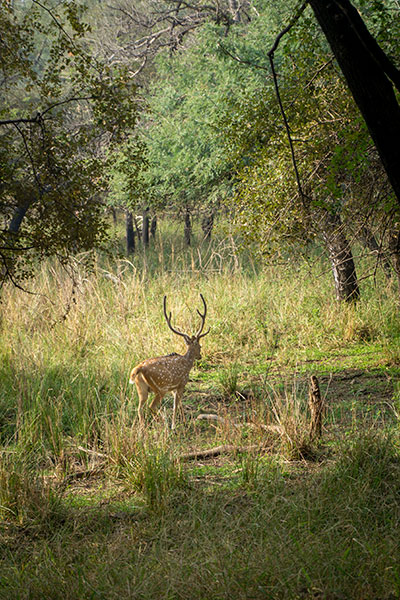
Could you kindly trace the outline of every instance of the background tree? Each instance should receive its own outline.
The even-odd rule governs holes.
[[[177,141],[178,131],[174,132],[175,151],[168,149],[169,135],[158,121],[174,111],[173,105],[167,106],[168,102],[173,102],[174,86],[180,86],[178,79],[184,75],[182,70],[176,74],[180,61],[185,60],[186,75],[190,77],[197,76],[198,72],[191,75],[191,50],[198,46],[204,47],[203,42],[197,40],[205,23],[216,23],[221,36],[226,36],[234,24],[241,22],[247,23],[257,12],[251,3],[228,0],[205,2],[196,1],[183,3],[170,0],[159,2],[144,0],[137,2],[130,0],[116,0],[110,5],[99,7],[95,2],[90,5],[90,21],[93,25],[93,31],[87,37],[96,55],[111,64],[123,64],[150,98],[150,109],[141,123],[144,143],[149,145],[151,172],[147,178],[153,210],[162,206],[171,208],[184,223],[185,239],[189,243],[191,215],[199,212],[198,207],[210,187],[203,184],[202,195],[194,200],[196,190],[186,181],[183,187],[184,193],[177,198],[174,182],[171,177],[184,181],[188,171],[180,172],[181,168],[186,169],[176,151],[179,145],[183,148],[188,144],[197,144],[197,136],[203,138],[195,153],[198,158],[204,150],[208,154],[207,145],[213,142],[214,132],[207,131],[202,134],[202,121],[198,124],[195,132],[185,132],[185,140]],[[212,216],[220,200],[211,197],[203,211],[208,220],[208,233],[212,222]],[[161,173],[157,173],[157,164],[161,157],[156,154],[174,155],[175,166],[162,164]],[[205,55],[200,68],[208,70],[209,66]],[[204,96],[196,102],[200,106]],[[145,199],[141,210],[147,206]],[[168,185],[162,184],[170,178]],[[196,62],[196,58],[193,65],[196,71]],[[202,111],[202,120],[206,117]],[[206,163],[203,159],[201,167]],[[197,169],[200,174],[200,164]]]
[[[193,44],[196,32],[206,23],[215,23],[222,26],[227,33],[233,24],[243,21],[249,21],[257,12],[253,4],[248,0],[241,1],[233,0],[213,0],[205,2],[201,0],[186,1],[170,0],[114,0],[112,4],[105,6],[92,3],[90,13],[96,32],[89,37],[96,47],[96,53],[114,64],[129,64],[132,76],[138,77],[140,84],[145,86],[153,78],[155,71],[154,62],[159,53],[166,50],[171,54]]]
[[[204,26],[197,33],[195,43],[173,57],[167,56],[157,63],[159,80],[152,89],[149,101],[151,112],[146,125],[146,143],[149,149],[149,185],[171,206],[181,206],[184,212],[212,198],[227,198],[235,187],[246,240],[257,239],[263,252],[319,238],[325,245],[332,262],[337,298],[350,300],[359,296],[355,267],[348,235],[355,239],[371,219],[394,209],[390,194],[378,195],[373,212],[365,203],[368,193],[356,195],[369,180],[368,174],[376,160],[368,132],[359,117],[357,109],[335,64],[329,46],[309,13],[305,13],[284,41],[275,60],[279,76],[279,87],[294,139],[297,176],[296,180],[267,57],[264,51],[266,33],[273,42],[296,4],[288,6],[278,14],[275,7],[266,1],[258,10],[258,18],[230,29],[229,35],[219,26]],[[377,10],[365,16],[374,18],[372,23],[378,38],[385,32],[384,44],[393,48],[395,28],[385,27],[390,19],[386,4],[381,2]],[[387,181],[381,169],[381,180]],[[355,225],[354,210],[358,216]],[[226,143],[227,130],[230,142]]]
[[[220,46],[232,37],[239,42],[242,36],[249,36],[258,19],[231,27],[228,38],[225,26],[207,24],[197,31],[196,38],[190,47],[179,50],[172,55],[166,54],[157,59],[157,80],[149,87],[148,100],[149,109],[143,127],[143,139],[148,149],[148,168],[145,176],[153,195],[163,200],[164,206],[178,214],[188,223],[188,215],[200,213],[209,220],[226,197],[232,192],[234,173],[232,161],[228,156],[224,129],[221,125],[222,115],[231,112],[232,99],[244,97],[246,91],[259,89],[264,85],[265,71],[252,73],[246,68],[237,65]],[[254,42],[250,39],[245,47],[248,56],[254,52]]]
[[[0,17],[2,32],[0,64],[2,76],[0,84],[1,105],[0,114],[0,179],[1,183],[0,270],[2,283],[8,280],[18,285],[30,274],[35,260],[54,254],[65,263],[73,253],[98,247],[107,237],[103,198],[107,185],[108,158],[113,148],[132,132],[135,125],[137,111],[134,100],[135,89],[124,69],[111,68],[88,54],[83,39],[88,30],[82,19],[81,9],[76,3],[64,3],[55,10],[46,5],[34,1],[30,3],[14,2],[3,6]]]
[[[364,118],[371,136],[374,142],[398,201],[400,204],[400,172],[398,166],[398,141],[400,137],[400,107],[393,86],[400,92],[400,71],[371,34],[356,8],[347,0],[308,0],[342,71],[353,96]],[[385,3],[376,2],[374,7],[381,11]],[[365,6],[365,2],[360,3]]]
[[[315,24],[306,14],[282,43],[277,61],[280,98],[289,124],[296,171],[296,178],[289,149],[287,133],[282,127],[282,119],[276,100],[274,105],[270,90],[264,89],[262,101],[253,97],[239,107],[238,116],[231,120],[231,149],[242,175],[238,188],[239,215],[246,237],[256,236],[263,252],[270,252],[273,247],[282,249],[282,244],[296,245],[300,239],[309,240],[316,236],[324,241],[331,261],[337,297],[346,300],[358,297],[359,293],[354,264],[347,236],[360,239],[360,232],[383,219],[383,229],[387,228],[387,216],[394,213],[393,194],[388,193],[387,178],[376,156],[367,129],[359,117],[357,109],[330,54],[329,48],[315,29]],[[387,43],[389,29],[382,27],[385,19],[376,19],[375,24],[378,32],[385,30]],[[388,17],[381,5],[380,16]],[[370,204],[371,195],[375,197],[374,203]]]

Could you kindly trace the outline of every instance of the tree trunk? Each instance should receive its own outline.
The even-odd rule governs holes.
[[[154,238],[156,233],[157,227],[157,217],[158,216],[154,215],[151,221],[150,230],[150,235],[153,239]]]
[[[310,439],[312,440],[321,438],[322,430],[322,423],[324,407],[324,400],[321,396],[319,382],[316,376],[312,375],[310,379],[309,396],[309,405],[311,417],[310,430]]]
[[[350,246],[343,230],[343,225],[339,215],[324,211],[321,225],[323,238],[327,247],[331,263],[335,286],[336,296],[339,301],[353,302],[359,299],[360,295],[354,262]]]
[[[140,224],[138,224],[138,219],[135,215],[133,218],[133,222],[138,240],[141,241],[142,237],[142,230]]]
[[[126,210],[126,247],[128,255],[135,253],[135,232],[133,228],[133,217],[132,212]]]
[[[201,225],[202,227],[203,235],[203,239],[208,241],[211,237],[213,227],[214,219],[214,213],[211,211],[206,213],[203,217]]]
[[[364,118],[371,136],[376,146],[389,180],[400,204],[400,170],[399,166],[400,108],[393,89],[392,81],[400,91],[400,73],[379,46],[366,27],[361,17],[349,0],[310,0],[310,4],[343,73],[352,94]]]
[[[16,207],[13,215],[9,224],[8,231],[12,233],[18,233],[19,229],[26,214],[29,208],[34,201],[34,198],[24,200],[21,204]]]
[[[113,220],[113,224],[115,228],[117,225],[117,213],[115,207],[111,207],[111,212]]]
[[[186,207],[185,217],[184,228],[184,239],[185,243],[187,246],[191,246],[192,227],[190,211],[188,207]]]
[[[149,219],[149,208],[145,207],[143,211],[142,232],[142,243],[145,248],[149,245],[149,224],[150,226]]]

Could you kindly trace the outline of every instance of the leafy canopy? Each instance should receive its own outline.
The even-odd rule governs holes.
[[[69,1],[56,4],[34,1],[4,3],[0,15],[0,26],[4,34],[0,43],[0,281],[9,280],[18,285],[31,273],[36,260],[48,256],[56,256],[65,263],[73,253],[98,247],[106,238],[103,198],[106,190],[110,158],[115,150],[133,131],[136,121],[135,89],[125,68],[109,66],[92,56],[85,38],[89,28],[83,20],[83,9],[79,3]]]

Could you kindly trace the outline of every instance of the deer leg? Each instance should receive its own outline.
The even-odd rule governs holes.
[[[145,404],[147,400],[149,391],[150,389],[148,385],[144,379],[141,374],[138,374],[135,379],[135,383],[137,390],[139,399],[138,410],[138,416],[140,425],[143,425],[144,419],[143,413]]]
[[[160,392],[155,392],[154,398],[153,398],[151,403],[150,404],[150,410],[154,413],[156,412],[159,407],[164,396],[164,394]]]
[[[184,413],[183,413],[181,400],[183,393],[183,389],[179,389],[173,392],[173,409],[172,424],[170,428],[175,429],[176,417],[177,411],[179,414],[182,418],[184,421]]]

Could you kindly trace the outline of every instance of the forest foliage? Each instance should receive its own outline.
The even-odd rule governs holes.
[[[399,203],[371,134],[313,10],[313,6],[353,6],[390,63],[392,79],[399,73],[400,0],[287,0],[115,0],[111,1],[0,0],[0,598],[184,598],[193,599],[254,598],[389,600],[400,597],[400,433],[399,338],[400,228]],[[137,423],[137,392],[128,384],[129,370],[145,358],[182,350],[182,340],[170,332],[162,312],[165,294],[177,328],[190,333],[198,328],[199,292],[207,299],[209,335],[202,340],[202,357],[192,368],[183,403],[183,418],[172,432],[169,397],[154,416],[146,409],[144,427]],[[320,383],[321,428],[313,430],[309,378]]]
[[[205,235],[210,235],[214,217],[224,211],[239,228],[244,241],[263,257],[295,251],[308,252],[310,245],[323,246],[331,261],[339,299],[352,300],[359,295],[351,247],[360,242],[389,265],[390,255],[395,275],[400,276],[399,205],[372,139],[329,45],[310,7],[292,0],[279,8],[271,1],[179,4],[172,0],[159,3],[119,0],[113,6],[101,7],[98,2],[49,4],[3,1],[1,63],[2,68],[0,129],[1,145],[2,280],[19,285],[31,272],[37,258],[54,255],[66,264],[72,254],[102,246],[107,239],[106,206],[126,211],[132,252],[135,235],[141,235],[139,223],[131,216],[145,211],[143,242],[148,244],[148,215],[173,214],[185,222],[185,239],[189,245],[193,217],[205,218]],[[357,1],[356,6],[370,33],[396,71],[400,22],[397,0]]]

